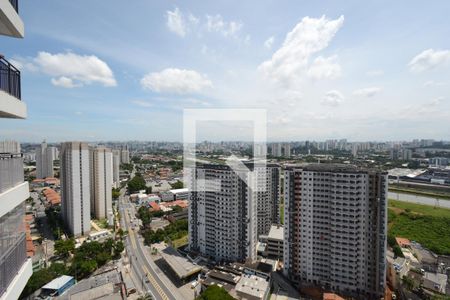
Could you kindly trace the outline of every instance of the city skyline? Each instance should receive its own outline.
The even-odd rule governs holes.
[[[29,110],[29,117],[26,121],[5,120],[0,133],[3,138],[30,142],[84,140],[181,140],[182,108],[264,108],[268,110],[268,137],[269,141],[344,138],[350,140],[401,140],[419,138],[447,139],[446,122],[450,109],[447,97],[450,87],[448,79],[450,56],[446,13],[450,4],[443,2],[431,6],[416,2],[406,5],[389,3],[390,10],[385,10],[385,3],[369,4],[324,2],[320,4],[298,3],[241,4],[238,11],[229,3],[152,3],[136,2],[124,8],[114,1],[106,7],[101,3],[78,5],[71,3],[50,3],[45,1],[38,6],[30,2],[22,3],[21,16],[28,25],[25,40],[3,39],[3,54],[22,71],[23,88],[22,93]],[[218,136],[225,140],[239,132],[241,138],[250,133],[247,124],[235,124],[240,130],[230,130],[231,126],[209,125],[210,129],[202,133],[206,139]],[[48,14],[51,9],[59,14]]]

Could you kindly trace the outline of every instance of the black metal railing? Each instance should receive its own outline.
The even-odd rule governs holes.
[[[9,1],[17,13],[19,13],[18,0],[9,0]]]
[[[17,69],[2,56],[0,54],[0,90],[4,91],[18,99],[21,99],[21,90],[20,71]]]

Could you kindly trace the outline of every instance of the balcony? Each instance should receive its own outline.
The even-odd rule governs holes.
[[[25,118],[27,113],[26,110],[26,105],[21,100],[21,75],[19,70],[17,69],[9,62],[0,55],[0,118]]]
[[[24,182],[23,159],[21,154],[10,154],[0,153],[0,217],[4,215],[26,200],[29,196],[29,189],[28,182]]]
[[[18,14],[19,9],[18,8],[18,0],[0,0],[0,35],[4,35],[13,37],[22,38],[24,37],[24,26],[23,22]]]
[[[10,154],[0,153],[0,194],[17,185],[24,182],[24,178],[23,161],[22,154]]]

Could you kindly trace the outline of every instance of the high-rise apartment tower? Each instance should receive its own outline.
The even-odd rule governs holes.
[[[315,164],[287,168],[285,172],[285,210],[284,273],[293,281],[299,284],[320,286],[361,299],[379,299],[384,294],[386,270],[387,194],[387,173],[374,170],[361,169],[350,165]]]
[[[62,143],[60,157],[60,166],[61,196],[62,200],[61,204],[62,212],[62,216],[68,228],[74,236],[80,236],[88,234],[91,228],[90,221],[90,208],[91,204],[90,197],[90,176],[89,149],[87,143],[79,142],[66,142]]]

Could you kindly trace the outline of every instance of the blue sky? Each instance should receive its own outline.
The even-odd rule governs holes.
[[[448,17],[450,1],[435,1],[431,4],[421,1],[213,1],[130,1],[125,6],[123,1],[20,1],[20,13],[25,25],[26,35],[24,39],[1,38],[1,53],[22,69],[22,97],[28,106],[28,120],[1,120],[0,138],[36,142],[45,138],[50,141],[85,140],[161,140],[174,141],[182,139],[182,112],[184,108],[264,108],[268,110],[268,136],[270,141],[340,138],[356,141],[369,140],[400,140],[418,138],[450,139],[450,21]],[[205,126],[203,138],[221,140],[245,138],[248,130],[236,130],[236,126],[212,126]]]

